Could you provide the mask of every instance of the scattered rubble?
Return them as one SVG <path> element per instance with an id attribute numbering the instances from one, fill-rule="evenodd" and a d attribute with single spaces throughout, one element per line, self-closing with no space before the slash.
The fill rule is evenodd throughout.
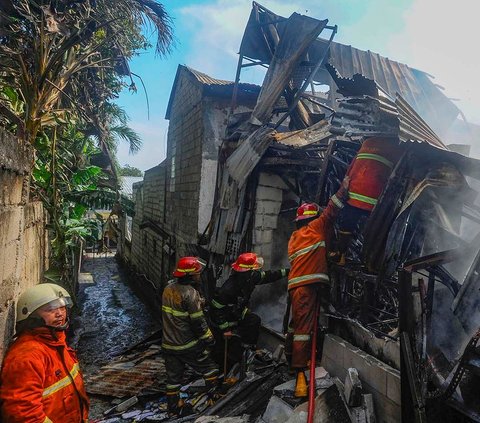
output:
<path id="1" fill-rule="evenodd" d="M 359 378 L 358 371 L 354 368 L 350 368 L 347 370 L 347 374 L 344 385 L 345 387 L 345 395 L 348 406 L 353 407 L 357 407 L 361 405 L 362 399 L 362 385 Z"/>
<path id="2" fill-rule="evenodd" d="M 334 309 L 327 312 L 333 334 L 323 337 L 335 353 L 324 353 L 322 364 L 332 373 L 316 374 L 316 422 L 375 422 L 374 402 L 380 421 L 399 421 L 400 399 L 404 420 L 426 421 L 425 403 L 453 406 L 468 416 L 480 416 L 469 396 L 478 368 L 478 294 L 480 206 L 475 202 L 480 178 L 480 162 L 451 151 L 442 140 L 460 111 L 427 74 L 374 53 L 333 42 L 337 27 L 296 13 L 284 19 L 255 2 L 241 43 L 239 64 L 235 83 L 214 80 L 198 72 L 188 71 L 191 76 L 213 90 L 215 86 L 233 86 L 233 99 L 217 161 L 211 159 L 208 169 L 218 164 L 217 180 L 208 196 L 213 204 L 212 218 L 196 245 L 199 223 L 186 247 L 170 229 L 179 227 L 178 221 L 171 225 L 152 221 L 142 209 L 142 221 L 136 222 L 139 235 L 146 228 L 155 233 L 154 246 L 162 245 L 162 277 L 168 273 L 173 251 L 189 251 L 209 259 L 210 280 L 221 283 L 228 275 L 219 270 L 233 261 L 242 249 L 254 249 L 264 256 L 268 265 L 286 260 L 286 247 L 294 209 L 300 201 L 315 201 L 324 206 L 338 188 L 364 137 L 395 137 L 405 148 L 377 204 L 347 251 L 345 264 L 330 263 Z M 283 349 L 273 349 L 273 363 L 259 365 L 250 360 L 245 379 L 238 373 L 231 376 L 240 380 L 211 407 L 199 383 L 186 383 L 181 391 L 196 413 L 174 421 L 251 421 L 261 417 L 265 423 L 286 415 L 290 423 L 306 421 L 306 404 L 299 405 L 293 397 L 293 382 L 286 369 Z M 88 379 L 89 392 L 125 398 L 136 394 L 142 407 L 111 418 L 153 421 L 165 419 L 163 399 L 146 404 L 146 394 L 161 397 L 161 351 L 155 343 L 140 351 L 132 351 L 101 369 L 101 373 Z M 242 87 L 256 98 L 253 107 L 236 109 L 241 69 L 256 65 L 268 68 L 262 88 Z M 184 146 L 169 146 L 170 155 L 162 166 L 166 176 L 171 169 L 179 180 L 193 175 L 181 175 L 182 163 L 191 163 L 194 157 L 180 157 Z M 266 310 L 284 304 L 285 292 L 276 287 Z M 175 198 L 188 197 L 177 184 Z M 315 91 L 322 84 L 328 85 L 328 92 Z M 215 286 L 204 286 L 208 298 Z M 329 39 L 317 38 L 328 31 Z M 150 245 L 146 236 L 140 243 Z M 173 177 L 169 189 L 176 185 Z"/>

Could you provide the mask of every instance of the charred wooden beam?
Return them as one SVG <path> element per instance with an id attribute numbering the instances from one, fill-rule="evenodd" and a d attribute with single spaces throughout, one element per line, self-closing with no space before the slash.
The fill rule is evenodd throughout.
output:
<path id="1" fill-rule="evenodd" d="M 275 135 L 275 139 L 278 143 L 294 147 L 304 147 L 314 143 L 318 143 L 320 142 L 325 143 L 325 147 L 332 135 L 330 131 L 330 125 L 328 121 L 323 120 L 303 130 L 294 131 L 285 133 L 278 133 Z"/>

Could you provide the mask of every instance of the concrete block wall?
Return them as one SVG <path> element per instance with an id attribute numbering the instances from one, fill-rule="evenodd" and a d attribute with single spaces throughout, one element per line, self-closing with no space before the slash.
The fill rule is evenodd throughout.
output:
<path id="1" fill-rule="evenodd" d="M 336 376 L 343 381 L 347 373 L 347 369 L 353 367 L 357 369 L 364 391 L 372 394 L 378 423 L 390 423 L 401 422 L 401 405 L 400 372 L 392 367 L 384 363 L 344 340 L 334 335 L 328 334 L 325 339 L 322 358 L 322 365 L 332 376 Z"/>
<path id="2" fill-rule="evenodd" d="M 166 163 L 164 161 L 159 165 L 146 171 L 144 176 L 143 187 L 144 214 L 156 222 L 164 222 L 165 214 L 165 181 Z"/>
<path id="3" fill-rule="evenodd" d="M 279 232 L 283 233 L 283 228 L 279 227 L 281 220 L 279 214 L 287 187 L 279 176 L 267 173 L 260 173 L 256 193 L 256 205 L 254 217 L 254 225 L 252 241 L 253 245 L 253 251 L 261 255 L 265 259 L 264 270 L 277 269 L 283 267 L 288 267 L 287 248 L 290 232 L 278 237 Z M 287 279 L 285 278 L 271 284 L 261 285 L 256 288 L 251 303 L 251 307 L 262 319 L 262 323 L 270 328 L 281 332 L 283 317 L 286 305 Z"/>
<path id="4" fill-rule="evenodd" d="M 253 246 L 253 250 L 264 258 L 265 262 L 265 268 L 269 268 L 273 265 L 272 258 L 274 246 L 273 239 L 274 232 L 277 228 L 278 224 L 278 216 L 281 208 L 283 197 L 283 190 L 287 189 L 285 183 L 277 175 L 265 173 L 260 173 L 256 193 L 256 205 L 254 219 Z M 286 257 L 287 251 L 286 242 L 284 246 Z"/>
<path id="5" fill-rule="evenodd" d="M 135 215 L 132 222 L 132 232 L 130 260 L 130 265 L 135 268 L 140 268 L 143 248 L 142 243 L 140 225 L 143 219 L 143 182 L 135 184 L 136 189 L 135 189 L 133 197 L 133 201 L 135 202 Z M 122 257 L 125 259 L 127 257 Z"/>
<path id="6" fill-rule="evenodd" d="M 25 289 L 40 282 L 44 271 L 48 264 L 48 245 L 45 227 L 46 217 L 42 204 L 38 202 L 30 202 L 28 197 L 31 166 L 33 159 L 33 154 L 30 148 L 11 135 L 0 131 L 0 341 L 0 361 L 13 336 L 15 317 L 15 304 L 18 297 Z"/>
<path id="7" fill-rule="evenodd" d="M 167 161 L 169 167 L 167 171 L 167 177 L 170 178 L 171 172 L 172 157 L 175 156 L 175 179 L 170 186 L 175 188 L 168 190 L 166 211 L 168 218 L 170 230 L 188 243 L 196 243 L 198 234 L 198 219 L 199 197 L 201 177 L 203 132 L 202 87 L 188 71 L 184 69 L 185 75 L 179 80 L 171 111 L 168 134 Z"/>

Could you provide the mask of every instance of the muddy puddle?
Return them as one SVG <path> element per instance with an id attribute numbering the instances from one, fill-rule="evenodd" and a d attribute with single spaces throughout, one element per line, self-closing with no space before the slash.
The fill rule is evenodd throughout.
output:
<path id="1" fill-rule="evenodd" d="M 80 315 L 75 318 L 74 323 L 75 336 L 72 342 L 77 351 L 82 369 L 86 378 L 96 373 L 100 367 L 108 363 L 128 348 L 160 329 L 160 322 L 133 292 L 126 282 L 126 278 L 119 268 L 113 254 L 100 256 L 89 254 L 83 262 L 78 300 Z M 98 419 L 103 415 L 103 411 L 110 407 L 111 399 L 106 391 L 106 397 L 91 396 L 91 419 Z"/>

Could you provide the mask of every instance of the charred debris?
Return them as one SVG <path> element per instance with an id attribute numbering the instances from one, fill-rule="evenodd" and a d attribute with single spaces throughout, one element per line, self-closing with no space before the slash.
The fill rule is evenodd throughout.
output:
<path id="1" fill-rule="evenodd" d="M 368 51 L 363 51 L 333 41 L 338 27 L 297 13 L 284 19 L 255 2 L 242 39 L 226 132 L 219 153 L 212 219 L 193 250 L 209 260 L 210 267 L 206 295 L 212 295 L 213 282 L 227 279 L 220 269 L 233 261 L 239 253 L 256 248 L 259 235 L 258 210 L 265 206 L 257 192 L 266 174 L 284 184 L 280 208 L 273 212 L 278 233 L 270 243 L 272 263 L 285 261 L 287 244 L 295 209 L 300 201 L 314 201 L 323 206 L 338 188 L 363 139 L 372 136 L 396 137 L 404 146 L 404 153 L 398 162 L 376 207 L 349 248 L 345 266 L 330 262 L 334 311 L 328 311 L 328 334 L 323 341 L 368 356 L 364 361 L 388 367 L 386 381 L 394 371 L 400 381 L 396 403 L 391 397 L 391 386 L 376 386 L 369 371 L 358 368 L 359 379 L 365 383 L 365 392 L 371 392 L 379 421 L 440 421 L 451 413 L 459 412 L 467 420 L 480 421 L 480 350 L 478 346 L 480 321 L 478 280 L 480 268 L 480 209 L 477 198 L 480 181 L 480 162 L 456 152 L 443 141 L 458 145 L 454 128 L 468 123 L 459 119 L 460 111 L 428 74 Z M 243 69 L 254 66 L 265 68 L 265 77 L 252 110 L 237 109 L 237 101 L 246 84 L 240 83 Z M 344 381 L 352 366 L 337 362 L 323 350 L 322 365 L 333 375 Z M 247 395 L 237 407 L 237 415 L 248 414 L 252 397 Z M 252 373 L 252 378 L 264 378 L 269 393 L 279 381 L 260 373 Z M 282 337 L 265 330 L 272 352 Z M 272 297 L 284 304 L 285 293 L 274 292 Z M 400 406 L 402 417 L 388 418 L 394 414 Z M 257 310 L 270 307 L 257 300 Z"/>
<path id="2" fill-rule="evenodd" d="M 405 146 L 405 153 L 398 163 L 376 207 L 349 251 L 346 266 L 331 265 L 336 315 L 330 317 L 331 330 L 374 356 L 395 365 L 386 353 L 360 336 L 359 326 L 381 339 L 388 339 L 401 344 L 401 380 L 403 421 L 426 421 L 440 402 L 446 402 L 471 418 L 479 419 L 478 401 L 472 399 L 478 391 L 478 327 L 480 323 L 478 283 L 480 211 L 477 201 L 480 173 L 480 162 L 457 153 L 448 148 L 437 133 L 450 137 L 449 130 L 460 112 L 426 74 L 370 52 L 364 52 L 332 41 L 337 28 L 322 21 L 294 14 L 286 20 L 255 3 L 242 40 L 235 84 L 246 66 L 267 67 L 264 82 L 252 113 L 235 114 L 235 91 L 226 135 L 220 156 L 217 194 L 208 248 L 213 262 L 228 263 L 239 252 L 252 247 L 252 211 L 256 206 L 255 190 L 259 174 L 265 172 L 279 175 L 290 191 L 292 208 L 300 201 L 315 201 L 324 206 L 337 189 L 363 138 L 374 136 L 397 137 Z M 288 201 L 284 201 L 280 215 L 292 217 Z"/>

